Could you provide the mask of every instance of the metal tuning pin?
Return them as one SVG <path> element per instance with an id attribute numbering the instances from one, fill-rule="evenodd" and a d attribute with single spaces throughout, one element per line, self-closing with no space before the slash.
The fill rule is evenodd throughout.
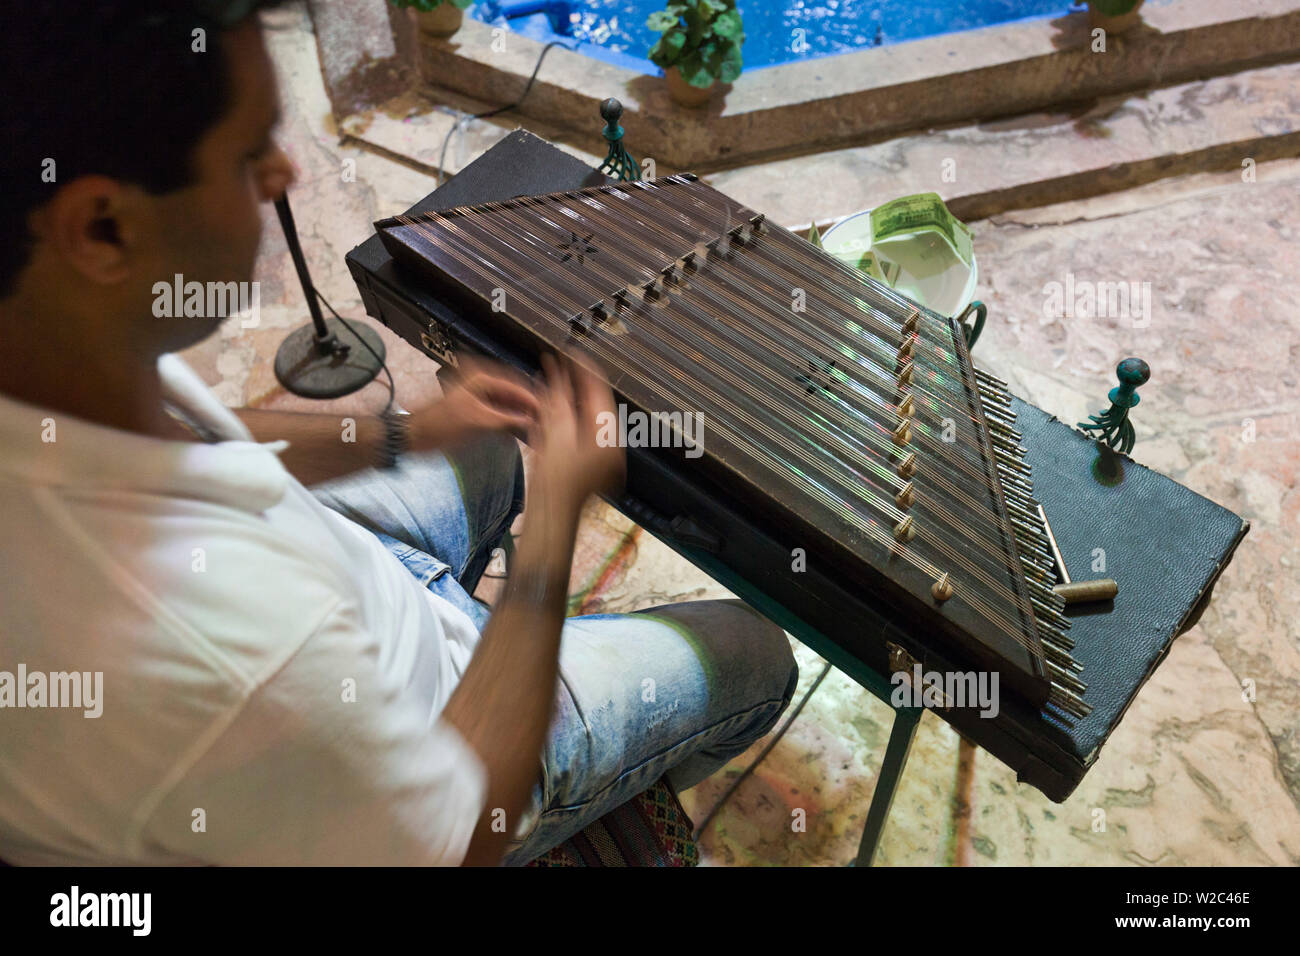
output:
<path id="1" fill-rule="evenodd" d="M 1032 477 L 1021 442 L 1007 384 L 978 368 L 974 370 L 979 388 L 981 409 L 989 429 L 998 480 L 1024 574 L 1024 596 L 1032 610 L 1050 688 L 1045 714 L 1067 726 L 1090 714 L 1091 708 L 1083 698 L 1087 686 L 1077 676 L 1084 668 L 1070 655 L 1075 643 L 1063 633 L 1071 625 L 1064 613 L 1065 599 L 1051 587 L 1057 573 L 1056 544 L 1042 507 L 1034 497 Z"/>
<path id="2" fill-rule="evenodd" d="M 1045 666 L 1053 685 L 1067 690 L 1077 695 L 1081 695 L 1086 692 L 1086 685 L 1066 669 L 1047 659 Z"/>
<path id="3" fill-rule="evenodd" d="M 1078 673 L 1082 671 L 1082 666 L 1073 660 L 1066 651 L 1046 641 L 1043 641 L 1044 657 L 1058 666 L 1073 672 Z"/>
<path id="4" fill-rule="evenodd" d="M 1086 717 L 1091 711 L 1091 707 L 1075 694 L 1059 686 L 1053 682 L 1048 697 L 1048 703 L 1072 717 L 1079 718 Z"/>

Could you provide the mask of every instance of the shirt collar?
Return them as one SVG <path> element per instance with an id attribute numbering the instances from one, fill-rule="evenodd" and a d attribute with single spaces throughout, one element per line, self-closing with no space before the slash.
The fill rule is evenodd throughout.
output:
<path id="1" fill-rule="evenodd" d="M 159 439 L 91 423 L 63 413 L 46 411 L 0 395 L 0 475 L 43 485 L 91 490 L 136 492 L 209 501 L 259 513 L 282 500 L 291 479 L 276 455 L 288 446 L 285 441 L 258 445 L 246 428 L 178 356 L 168 354 L 159 359 L 158 368 L 166 400 L 223 439 L 213 444 Z"/>

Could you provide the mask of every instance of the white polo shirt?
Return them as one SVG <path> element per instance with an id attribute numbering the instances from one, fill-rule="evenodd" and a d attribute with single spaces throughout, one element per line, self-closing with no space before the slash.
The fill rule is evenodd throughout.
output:
<path id="1" fill-rule="evenodd" d="M 164 441 L 99 426 L 0 397 L 0 859 L 15 864 L 455 864 L 462 860 L 487 793 L 485 767 L 457 731 L 438 717 L 472 653 L 478 632 L 463 612 L 427 590 L 367 530 L 319 504 L 276 458 L 285 444 L 260 445 L 180 359 L 169 355 L 158 364 L 169 401 L 224 440 L 214 444 Z"/>

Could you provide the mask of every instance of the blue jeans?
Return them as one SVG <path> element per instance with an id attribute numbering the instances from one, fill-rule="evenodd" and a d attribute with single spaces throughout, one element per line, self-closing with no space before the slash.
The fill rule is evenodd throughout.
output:
<path id="1" fill-rule="evenodd" d="M 563 629 L 555 710 L 542 758 L 540 778 L 507 857 L 506 864 L 522 864 L 542 854 L 649 787 L 663 775 L 678 792 L 703 780 L 771 730 L 794 693 L 799 674 L 785 633 L 739 601 L 699 601 L 659 607 L 630 614 L 604 614 L 567 618 Z M 523 505 L 523 472 L 517 445 L 511 440 L 490 440 L 450 455 L 411 456 L 394 470 L 362 472 L 312 489 L 321 502 L 374 532 L 426 587 L 464 609 L 482 630 L 491 612 L 470 596 L 491 556 Z"/>

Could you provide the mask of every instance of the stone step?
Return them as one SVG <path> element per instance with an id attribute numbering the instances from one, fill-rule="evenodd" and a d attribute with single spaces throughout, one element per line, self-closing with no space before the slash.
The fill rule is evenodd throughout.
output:
<path id="1" fill-rule="evenodd" d="M 1234 169 L 1249 177 L 1256 163 L 1300 155 L 1300 64 L 1287 63 L 1106 100 L 1076 112 L 1031 114 L 997 122 L 953 127 L 904 136 L 881 143 L 767 162 L 704 176 L 717 188 L 784 224 L 805 228 L 813 220 L 823 228 L 844 216 L 898 196 L 936 191 L 957 217 L 969 222 L 999 213 L 1119 191 L 1167 177 Z"/>

